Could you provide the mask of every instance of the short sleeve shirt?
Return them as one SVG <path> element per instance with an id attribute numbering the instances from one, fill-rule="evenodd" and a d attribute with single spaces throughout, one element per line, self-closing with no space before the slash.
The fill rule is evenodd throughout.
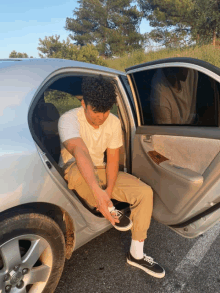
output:
<path id="1" fill-rule="evenodd" d="M 64 168 L 71 163 L 75 161 L 75 159 L 67 150 L 63 145 L 65 141 L 72 138 L 81 137 L 86 145 L 90 154 L 92 160 L 95 166 L 102 166 L 106 163 L 103 162 L 104 158 L 104 153 L 107 148 L 114 149 L 121 147 L 123 145 L 121 125 L 120 120 L 115 116 L 111 112 L 105 122 L 96 129 L 91 125 L 88 122 L 85 115 L 83 107 L 79 107 L 71 110 L 63 114 L 60 118 L 58 124 L 58 129 L 61 142 L 61 155 L 59 163 L 60 167 Z"/>
<path id="2" fill-rule="evenodd" d="M 152 80 L 151 105 L 154 121 L 159 124 L 190 124 L 194 120 L 194 116 L 196 109 L 196 101 L 198 78 L 198 72 L 192 69 L 189 69 L 186 81 L 180 81 L 181 87 L 180 91 L 176 90 L 169 82 L 164 74 L 162 69 L 158 69 L 155 74 Z"/>

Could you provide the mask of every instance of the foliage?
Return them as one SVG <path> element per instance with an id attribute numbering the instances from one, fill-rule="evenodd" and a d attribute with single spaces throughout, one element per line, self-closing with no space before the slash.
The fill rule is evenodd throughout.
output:
<path id="1" fill-rule="evenodd" d="M 191 15 L 193 7 L 193 0 L 138 0 L 140 7 L 143 12 L 145 17 L 150 21 L 150 25 L 155 28 L 151 31 L 149 36 L 156 42 L 167 47 L 177 47 L 186 43 L 189 38 L 187 39 L 191 30 Z"/>
<path id="2" fill-rule="evenodd" d="M 70 37 L 73 40 L 79 45 L 83 46 L 87 44 L 95 44 L 98 50 L 100 55 L 109 56 L 116 55 L 120 55 L 125 52 L 129 52 L 135 49 L 141 49 L 144 44 L 144 36 L 139 33 L 139 28 L 142 15 L 138 10 L 136 6 L 131 6 L 132 0 L 80 0 L 77 2 L 81 5 L 73 11 L 73 18 L 67 18 L 65 28 L 71 32 Z"/>
<path id="3" fill-rule="evenodd" d="M 42 40 L 43 39 L 39 39 L 39 45 L 38 50 L 42 53 L 38 53 L 41 58 L 56 58 L 74 60 L 78 61 L 87 62 L 99 65 L 106 66 L 106 64 L 103 60 L 103 59 L 99 57 L 99 54 L 97 50 L 94 45 L 90 44 L 87 45 L 82 47 L 79 45 L 73 45 L 68 37 L 67 40 L 60 41 L 60 36 L 55 35 L 55 36 L 46 37 Z"/>
<path id="4" fill-rule="evenodd" d="M 60 115 L 60 116 L 67 111 L 74 108 L 81 107 L 81 103 L 79 99 L 76 97 L 70 94 L 56 90 L 49 90 L 44 93 L 44 98 L 46 103 L 50 103 L 54 104 L 58 111 Z M 110 112 L 117 116 L 118 116 L 117 112 L 117 108 L 116 104 L 114 104 Z"/>
<path id="5" fill-rule="evenodd" d="M 44 98 L 46 103 L 51 103 L 55 105 L 55 106 L 58 110 L 60 115 L 71 109 L 76 108 L 81 106 L 81 102 L 76 97 L 64 92 L 56 90 L 49 90 L 44 93 Z"/>
<path id="6" fill-rule="evenodd" d="M 144 16 L 150 21 L 150 25 L 155 28 L 150 34 L 150 37 L 155 41 L 167 47 L 177 47 L 181 45 L 192 44 L 193 41 L 204 44 L 209 42 L 215 38 L 220 26 L 220 0 L 144 0 L 137 0 L 144 13 Z"/>
<path id="7" fill-rule="evenodd" d="M 16 52 L 14 49 L 11 53 L 10 52 L 9 58 L 33 58 L 33 56 L 30 56 L 30 57 L 25 53 Z"/>
<path id="8" fill-rule="evenodd" d="M 144 50 L 137 50 L 130 53 L 124 54 L 119 58 L 113 59 L 112 58 L 106 59 L 107 66 L 118 70 L 124 71 L 125 68 L 138 64 L 145 62 L 146 58 L 146 53 L 145 55 Z"/>
<path id="9" fill-rule="evenodd" d="M 211 45 L 205 45 L 203 46 L 190 46 L 184 48 L 174 49 L 162 49 L 157 51 L 153 51 L 146 53 L 136 51 L 131 54 L 127 54 L 120 58 L 116 59 L 107 59 L 106 61 L 109 67 L 119 70 L 123 71 L 128 67 L 142 63 L 149 62 L 155 60 L 168 58 L 175 57 L 189 57 L 206 61 L 220 68 L 220 60 L 219 47 L 215 47 Z M 217 39 L 216 43 L 220 45 L 220 43 Z"/>
<path id="10" fill-rule="evenodd" d="M 149 38 L 151 38 L 154 42 L 158 43 L 162 46 L 164 46 L 168 48 L 176 48 L 188 45 L 191 43 L 191 39 L 189 39 L 188 34 L 185 28 L 179 24 L 177 25 L 179 26 L 169 28 L 169 27 L 160 28 L 154 29 L 149 33 Z"/>
<path id="11" fill-rule="evenodd" d="M 192 30 L 192 34 L 196 40 L 197 37 L 197 42 L 201 44 L 206 44 L 211 42 L 212 41 L 214 46 L 215 45 L 215 41 L 217 36 L 219 36 L 220 30 L 220 0 L 193 0 L 195 1 L 194 5 L 194 9 L 192 12 L 193 26 Z"/>

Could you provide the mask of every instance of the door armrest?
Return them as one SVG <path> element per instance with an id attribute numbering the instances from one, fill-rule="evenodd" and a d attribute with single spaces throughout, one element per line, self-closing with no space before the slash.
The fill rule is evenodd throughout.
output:
<path id="1" fill-rule="evenodd" d="M 199 183 L 204 181 L 202 180 L 204 180 L 202 175 L 190 169 L 181 167 L 176 165 L 171 162 L 173 161 L 168 160 L 159 164 L 160 166 L 161 167 L 167 171 L 168 171 L 175 174 L 175 175 L 179 176 L 188 181 L 190 181 L 194 183 Z"/>

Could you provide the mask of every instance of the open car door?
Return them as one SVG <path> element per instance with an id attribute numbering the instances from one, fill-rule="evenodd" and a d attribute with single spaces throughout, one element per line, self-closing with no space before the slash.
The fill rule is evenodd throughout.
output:
<path id="1" fill-rule="evenodd" d="M 139 65 L 126 69 L 130 85 L 133 93 L 138 120 L 138 125 L 133 143 L 132 166 L 132 174 L 151 186 L 154 192 L 154 204 L 153 217 L 158 221 L 170 227 L 183 236 L 188 237 L 195 237 L 204 232 L 220 220 L 220 138 L 219 119 L 220 69 L 208 63 L 196 59 L 186 58 L 174 58 L 170 59 L 159 60 Z"/>

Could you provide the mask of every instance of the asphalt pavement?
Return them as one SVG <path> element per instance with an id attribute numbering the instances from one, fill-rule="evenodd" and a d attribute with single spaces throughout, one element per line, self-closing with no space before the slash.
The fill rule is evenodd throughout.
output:
<path id="1" fill-rule="evenodd" d="M 66 262 L 64 271 L 55 293 L 135 293 L 139 292 L 156 293 L 220 293 L 220 223 L 216 224 L 213 228 L 204 234 L 194 239 L 187 239 L 182 237 L 167 227 L 153 220 L 148 233 L 148 238 L 145 242 L 145 252 L 152 257 L 166 269 L 166 276 L 162 279 L 158 279 L 150 276 L 144 272 L 127 264 L 126 259 L 126 254 L 129 250 L 131 234 L 130 232 L 119 232 L 113 228 L 83 246 L 74 252 L 70 260 Z"/>

